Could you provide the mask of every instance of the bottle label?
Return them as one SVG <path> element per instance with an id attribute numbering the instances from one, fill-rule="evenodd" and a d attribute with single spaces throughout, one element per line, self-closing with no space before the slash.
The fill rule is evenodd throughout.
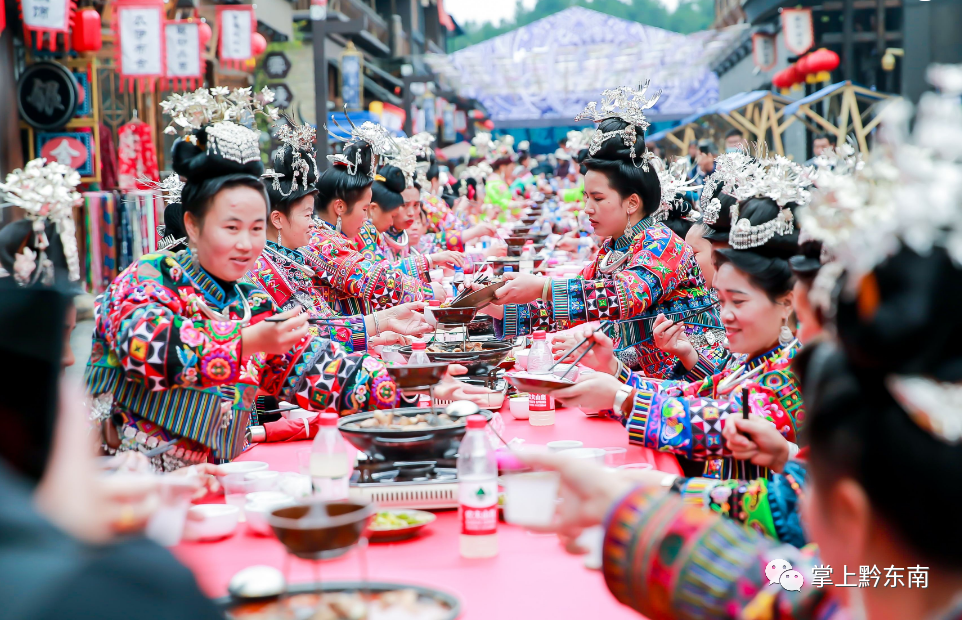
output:
<path id="1" fill-rule="evenodd" d="M 488 535 L 495 534 L 497 530 L 497 515 L 498 487 L 496 479 L 476 482 L 460 482 L 460 505 L 461 533 L 465 535 Z"/>
<path id="2" fill-rule="evenodd" d="M 555 406 L 554 399 L 550 395 L 544 394 L 539 394 L 531 393 L 529 396 L 529 411 L 555 411 Z"/>

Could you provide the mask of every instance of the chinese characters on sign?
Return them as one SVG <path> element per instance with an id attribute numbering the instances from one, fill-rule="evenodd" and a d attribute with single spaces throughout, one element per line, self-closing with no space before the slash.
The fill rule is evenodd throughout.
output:
<path id="1" fill-rule="evenodd" d="M 783 9 L 781 14 L 783 34 L 786 48 L 795 55 L 803 55 L 814 45 L 814 34 L 812 20 L 812 13 L 810 8 L 803 9 Z"/>
<path id="2" fill-rule="evenodd" d="M 275 98 L 273 103 L 279 108 L 284 109 L 288 109 L 292 105 L 293 93 L 287 84 L 283 83 L 278 83 L 276 84 L 270 84 L 269 87 L 274 93 Z"/>
<path id="3" fill-rule="evenodd" d="M 56 33 L 67 33 L 69 29 L 69 17 L 70 9 L 68 0 L 21 0 L 24 29 L 28 45 L 31 45 L 30 34 L 35 34 L 37 47 L 42 47 L 42 36 L 45 31 L 50 34 L 49 47 L 51 51 L 55 49 L 54 45 Z"/>
<path id="4" fill-rule="evenodd" d="M 199 22 L 176 21 L 167 23 L 165 27 L 167 60 L 167 77 L 174 83 L 180 82 L 185 84 L 190 81 L 190 88 L 196 88 L 197 84 L 202 77 L 203 69 L 200 47 Z"/>
<path id="5" fill-rule="evenodd" d="M 753 58 L 755 66 L 761 71 L 766 72 L 774 68 L 777 62 L 777 57 L 776 40 L 775 35 L 760 33 L 754 33 L 752 36 L 753 50 Z"/>
<path id="6" fill-rule="evenodd" d="M 268 78 L 275 79 L 281 79 L 286 78 L 292 66 L 290 61 L 283 52 L 274 51 L 268 53 L 265 57 L 263 63 L 263 68 Z"/>
<path id="7" fill-rule="evenodd" d="M 847 571 L 847 564 L 841 571 L 842 582 L 836 584 L 833 580 L 833 568 L 827 565 L 823 566 L 817 565 L 812 568 L 812 586 L 820 588 L 830 585 L 840 587 L 879 587 L 880 581 L 883 587 L 895 588 L 899 587 L 918 588 L 928 588 L 928 567 L 917 566 L 904 568 L 892 566 L 881 570 L 876 566 L 859 566 L 856 580 L 856 573 Z"/>
<path id="8" fill-rule="evenodd" d="M 163 3 L 157 7 L 141 6 L 126 6 L 119 4 L 116 10 L 119 22 L 120 54 L 120 74 L 126 80 L 141 78 L 153 78 L 162 77 L 164 73 L 161 41 L 163 17 L 162 15 Z"/>
<path id="9" fill-rule="evenodd" d="M 362 71 L 364 66 L 361 54 L 355 51 L 351 51 L 351 46 L 341 55 L 341 83 L 343 103 L 347 110 L 363 110 L 363 97 L 362 93 L 363 83 Z"/>
<path id="10" fill-rule="evenodd" d="M 225 65 L 239 68 L 241 63 L 252 57 L 253 14 L 251 5 L 233 5 L 231 6 L 217 6 L 218 26 L 219 24 L 220 58 Z"/>

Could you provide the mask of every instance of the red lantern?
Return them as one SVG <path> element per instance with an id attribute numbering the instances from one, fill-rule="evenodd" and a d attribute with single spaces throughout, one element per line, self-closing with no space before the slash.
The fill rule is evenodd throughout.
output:
<path id="1" fill-rule="evenodd" d="M 811 54 L 804 56 L 797 61 L 796 66 L 799 72 L 803 75 L 807 75 L 813 72 L 810 67 Z"/>
<path id="2" fill-rule="evenodd" d="M 212 37 L 212 30 L 209 24 L 205 21 L 200 23 L 198 30 L 198 35 L 201 47 L 206 49 L 208 43 Z"/>
<path id="3" fill-rule="evenodd" d="M 809 64 L 812 73 L 816 74 L 815 81 L 820 82 L 830 81 L 831 77 L 831 72 L 839 66 L 840 62 L 839 56 L 834 51 L 822 48 L 809 55 Z"/>
<path id="4" fill-rule="evenodd" d="M 485 129 L 489 131 L 494 129 L 494 124 L 492 120 L 488 119 L 482 123 L 482 125 Z"/>
<path id="5" fill-rule="evenodd" d="M 93 8 L 84 8 L 76 12 L 72 32 L 72 45 L 73 49 L 79 52 L 83 52 L 98 51 L 102 49 L 101 17 L 98 11 Z"/>
<path id="6" fill-rule="evenodd" d="M 259 56 L 265 52 L 268 44 L 267 39 L 261 34 L 256 32 L 252 35 L 251 44 L 251 50 L 254 56 Z"/>

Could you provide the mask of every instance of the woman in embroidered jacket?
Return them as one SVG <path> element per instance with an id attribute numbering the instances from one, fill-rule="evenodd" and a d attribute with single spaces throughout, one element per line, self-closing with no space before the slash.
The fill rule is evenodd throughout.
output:
<path id="1" fill-rule="evenodd" d="M 419 336 L 432 329 L 417 311 L 423 309 L 421 301 L 404 304 L 365 315 L 342 317 L 335 312 L 315 286 L 315 273 L 297 248 L 308 245 L 312 228 L 317 176 L 313 150 L 313 128 L 282 126 L 277 134 L 286 142 L 274 155 L 275 168 L 264 176 L 269 179 L 267 189 L 271 204 L 266 247 L 246 277 L 264 290 L 283 311 L 302 306 L 312 318 L 331 320 L 324 327 L 312 326 L 312 330 L 318 331 L 341 343 L 348 351 L 365 351 L 369 345 L 390 344 L 400 341 L 400 335 Z"/>
<path id="2" fill-rule="evenodd" d="M 174 171 L 188 178 L 182 194 L 182 210 L 171 204 L 164 215 L 169 232 L 189 237 L 191 250 L 147 254 L 117 277 L 97 305 L 93 349 L 87 372 L 87 384 L 102 422 L 107 450 L 169 448 L 154 459 L 155 468 L 170 469 L 213 458 L 230 459 L 242 451 L 256 389 L 316 411 L 331 408 L 343 414 L 395 404 L 396 386 L 380 362 L 364 354 L 348 354 L 338 344 L 310 333 L 306 314 L 297 309 L 280 314 L 265 292 L 241 280 L 264 248 L 268 206 L 261 175 L 258 133 L 224 120 L 198 129 L 194 142 L 177 140 L 172 153 Z M 279 322 L 265 321 L 275 315 Z"/>
<path id="3" fill-rule="evenodd" d="M 681 381 L 652 381 L 604 357 L 604 345 L 592 358 L 592 364 L 611 374 L 595 373 L 577 385 L 554 393 L 565 403 L 587 405 L 590 400 L 604 410 L 619 391 L 622 395 L 614 414 L 627 428 L 631 442 L 678 455 L 687 474 L 700 473 L 706 477 L 753 479 L 766 473 L 734 457 L 722 438 L 727 423 L 743 410 L 744 397 L 748 396 L 750 413 L 770 421 L 787 441 L 795 444 L 805 417 L 798 382 L 790 366 L 799 346 L 787 323 L 792 316 L 795 278 L 787 260 L 798 251 L 797 233 L 792 222 L 787 223 L 789 234 L 784 229 L 754 247 L 736 242 L 736 248 L 717 250 L 715 285 L 721 304 L 721 318 L 733 353 L 720 364 L 700 354 L 684 336 L 684 325 L 672 322 L 660 314 L 653 324 L 654 343 L 679 359 L 684 374 Z M 756 230 L 781 221 L 780 214 L 785 211 L 768 198 L 752 198 L 743 204 L 743 218 Z"/>
<path id="4" fill-rule="evenodd" d="M 397 166 L 387 165 L 382 167 L 372 187 L 372 200 L 369 210 L 370 219 L 364 223 L 357 237 L 358 250 L 367 260 L 388 262 L 400 271 L 425 283 L 430 283 L 429 271 L 435 266 L 452 267 L 464 265 L 464 256 L 460 252 L 444 251 L 425 255 L 410 252 L 407 231 L 415 222 L 421 207 L 421 191 L 417 183 L 413 181 L 413 174 L 408 174 Z"/>
<path id="5" fill-rule="evenodd" d="M 608 332 L 613 333 L 618 355 L 627 366 L 654 378 L 669 378 L 677 370 L 678 358 L 655 347 L 652 337 L 653 322 L 660 313 L 675 321 L 685 320 L 687 336 L 707 358 L 721 360 L 724 356 L 716 296 L 703 279 L 691 248 L 653 217 L 661 203 L 660 183 L 654 167 L 649 165 L 643 139 L 635 133 L 648 127 L 640 107 L 645 101 L 638 95 L 621 114 L 632 122 L 610 115 L 596 119 L 601 122 L 584 163 L 588 171 L 585 177 L 586 210 L 596 235 L 606 238 L 595 260 L 584 269 L 579 278 L 566 280 L 519 273 L 497 292 L 504 314 L 494 323 L 499 336 L 508 338 L 538 330 L 558 331 L 589 321 L 612 321 Z"/>
<path id="6" fill-rule="evenodd" d="M 345 147 L 343 155 L 329 156 L 333 164 L 318 179 L 314 221 L 308 245 L 298 249 L 315 275 L 314 286 L 326 302 L 341 315 L 364 314 L 410 302 L 445 298 L 443 287 L 436 283 L 428 285 L 401 272 L 385 261 L 370 261 L 358 252 L 353 241 L 368 217 L 377 158 L 388 149 L 383 144 L 390 139 L 379 126 L 367 122 L 355 129 L 354 141 Z"/>

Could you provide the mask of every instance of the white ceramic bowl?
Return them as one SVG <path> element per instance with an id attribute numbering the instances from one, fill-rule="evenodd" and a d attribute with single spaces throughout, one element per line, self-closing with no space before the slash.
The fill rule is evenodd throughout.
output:
<path id="1" fill-rule="evenodd" d="M 594 460 L 600 465 L 605 465 L 605 450 L 598 448 L 582 448 L 567 449 L 560 452 L 563 456 L 576 459 Z"/>
<path id="2" fill-rule="evenodd" d="M 264 492 L 273 491 L 278 483 L 280 474 L 276 471 L 266 470 L 258 470 L 245 474 L 245 480 L 252 481 L 255 492 Z"/>
<path id="3" fill-rule="evenodd" d="M 251 531 L 262 536 L 270 536 L 272 531 L 267 519 L 268 514 L 273 509 L 294 503 L 294 499 L 284 493 L 267 491 L 250 493 L 247 496 L 247 502 L 245 506 L 245 516 Z"/>
<path id="4" fill-rule="evenodd" d="M 232 535 L 236 529 L 239 521 L 240 511 L 236 506 L 224 504 L 200 504 L 190 508 L 184 531 L 185 540 L 201 541 L 216 540 Z"/>
<path id="5" fill-rule="evenodd" d="M 530 351 L 531 350 L 527 349 L 515 353 L 515 365 L 517 369 L 523 370 L 527 369 L 528 356 Z"/>
<path id="6" fill-rule="evenodd" d="M 510 412 L 515 419 L 522 420 L 526 420 L 530 417 L 529 404 L 529 396 L 517 396 L 509 399 L 509 408 Z"/>
<path id="7" fill-rule="evenodd" d="M 218 467 L 219 475 L 225 476 L 232 474 L 245 474 L 257 471 L 267 470 L 269 466 L 266 462 L 252 461 L 236 461 L 223 464 Z"/>
<path id="8" fill-rule="evenodd" d="M 565 450 L 570 450 L 584 447 L 583 446 L 583 442 L 575 440 L 558 440 L 556 441 L 548 442 L 547 445 L 548 450 L 555 452 L 559 452 Z"/>

